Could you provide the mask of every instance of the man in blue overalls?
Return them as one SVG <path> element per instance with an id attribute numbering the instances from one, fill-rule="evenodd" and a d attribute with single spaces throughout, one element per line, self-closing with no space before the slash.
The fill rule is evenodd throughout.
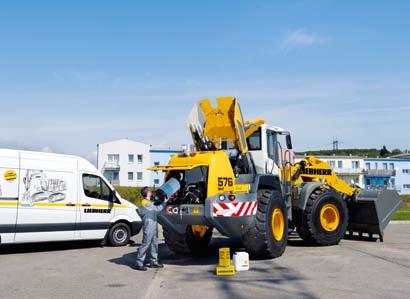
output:
<path id="1" fill-rule="evenodd" d="M 145 271 L 148 269 L 144 264 L 147 251 L 149 250 L 150 256 L 150 262 L 147 266 L 151 268 L 163 268 L 163 265 L 159 262 L 158 257 L 158 231 L 157 218 L 159 214 L 165 206 L 166 200 L 163 201 L 160 205 L 156 205 L 151 199 L 152 195 L 152 192 L 149 187 L 144 187 L 141 191 L 143 198 L 141 202 L 141 208 L 139 208 L 139 213 L 142 219 L 143 227 L 143 239 L 142 243 L 139 247 L 137 253 L 137 259 L 135 265 L 135 269 L 141 271 Z"/>

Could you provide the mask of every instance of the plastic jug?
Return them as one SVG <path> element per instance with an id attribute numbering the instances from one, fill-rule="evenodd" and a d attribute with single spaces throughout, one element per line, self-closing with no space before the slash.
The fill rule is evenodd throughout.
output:
<path id="1" fill-rule="evenodd" d="M 236 271 L 245 271 L 249 270 L 249 254 L 246 252 L 235 252 L 233 255 L 233 263 Z"/>

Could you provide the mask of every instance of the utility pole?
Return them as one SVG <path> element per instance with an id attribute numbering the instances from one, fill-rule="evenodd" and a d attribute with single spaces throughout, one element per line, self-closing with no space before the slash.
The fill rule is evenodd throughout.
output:
<path id="1" fill-rule="evenodd" d="M 339 143 L 340 143 L 337 136 L 335 137 L 334 135 L 332 143 L 333 147 L 333 151 L 338 151 L 339 147 Z"/>

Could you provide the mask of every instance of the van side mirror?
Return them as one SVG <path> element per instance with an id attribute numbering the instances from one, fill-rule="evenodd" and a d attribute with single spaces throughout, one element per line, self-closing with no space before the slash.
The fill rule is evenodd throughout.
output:
<path id="1" fill-rule="evenodd" d="M 290 134 L 286 135 L 286 141 L 287 147 L 288 149 L 292 149 L 293 147 L 292 148 L 292 143 Z"/>

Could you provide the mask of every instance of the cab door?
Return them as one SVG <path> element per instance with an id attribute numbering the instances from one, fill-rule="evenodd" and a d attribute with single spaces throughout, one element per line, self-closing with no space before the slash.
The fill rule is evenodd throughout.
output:
<path id="1" fill-rule="evenodd" d="M 115 197 L 113 192 L 103 178 L 95 174 L 83 173 L 81 177 L 81 181 L 80 186 L 82 186 L 80 192 L 80 224 L 79 226 L 81 239 L 100 239 L 104 238 L 108 228 L 110 227 L 110 220 L 115 216 L 114 203 L 114 199 Z"/>
<path id="2" fill-rule="evenodd" d="M 1 150 L 0 153 L 0 229 L 1 243 L 9 243 L 14 241 L 15 235 L 15 230 L 17 215 L 18 200 L 19 180 L 19 152 L 8 150 Z"/>

